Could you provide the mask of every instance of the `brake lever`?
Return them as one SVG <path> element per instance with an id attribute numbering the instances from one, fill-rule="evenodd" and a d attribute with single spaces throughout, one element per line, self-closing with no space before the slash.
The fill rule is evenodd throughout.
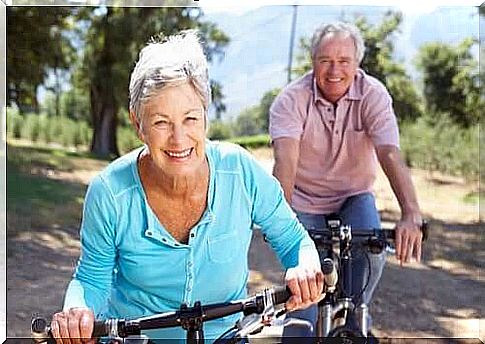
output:
<path id="1" fill-rule="evenodd" d="M 292 326 L 303 327 L 311 333 L 313 332 L 313 326 L 311 322 L 310 321 L 296 318 L 287 318 L 283 319 L 273 319 L 270 326 L 284 326 L 282 327 L 288 326 Z"/>

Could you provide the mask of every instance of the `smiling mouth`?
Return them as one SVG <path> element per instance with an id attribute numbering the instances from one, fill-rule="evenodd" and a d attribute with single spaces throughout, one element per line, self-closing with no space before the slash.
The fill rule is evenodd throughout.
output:
<path id="1" fill-rule="evenodd" d="M 344 80 L 343 78 L 327 78 L 325 79 L 327 82 L 334 83 L 340 82 Z"/>
<path id="2" fill-rule="evenodd" d="M 188 157 L 192 152 L 194 148 L 190 148 L 185 150 L 180 151 L 176 151 L 166 150 L 163 152 L 170 157 L 180 159 Z"/>

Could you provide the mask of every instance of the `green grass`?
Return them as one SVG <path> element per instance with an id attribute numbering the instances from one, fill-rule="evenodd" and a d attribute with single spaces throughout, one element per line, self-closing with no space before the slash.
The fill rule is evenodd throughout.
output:
<path id="1" fill-rule="evenodd" d="M 85 157 L 85 153 L 73 153 L 59 149 L 36 148 L 7 145 L 7 220 L 8 236 L 14 236 L 27 231 L 64 227 L 78 227 L 81 215 L 82 203 L 86 187 L 84 184 L 53 179 L 49 176 L 49 172 L 70 171 L 76 168 L 76 159 Z"/>
<path id="2" fill-rule="evenodd" d="M 249 148 L 253 149 L 263 147 L 269 147 L 270 145 L 271 140 L 268 134 L 260 134 L 262 135 L 247 136 L 237 137 L 229 139 L 228 141 L 242 146 L 243 147 L 249 149 Z"/>
<path id="3" fill-rule="evenodd" d="M 478 204 L 480 198 L 482 199 L 485 197 L 485 193 L 483 192 L 480 193 L 476 191 L 475 192 L 471 192 L 467 194 L 463 197 L 463 202 L 469 204 Z"/>

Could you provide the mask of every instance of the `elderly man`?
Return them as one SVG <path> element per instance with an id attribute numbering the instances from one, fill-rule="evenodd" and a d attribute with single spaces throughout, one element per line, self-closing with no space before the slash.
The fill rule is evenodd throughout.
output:
<path id="1" fill-rule="evenodd" d="M 365 49 L 361 33 L 353 26 L 342 22 L 323 26 L 316 31 L 312 40 L 312 58 L 313 70 L 287 86 L 275 100 L 270 110 L 270 133 L 274 148 L 275 164 L 273 173 L 280 182 L 284 190 L 285 196 L 306 228 L 323 226 L 327 215 L 337 214 L 345 224 L 349 224 L 356 228 L 380 228 L 380 220 L 372 190 L 379 162 L 387 176 L 401 208 L 401 219 L 396 225 L 396 254 L 401 263 L 415 259 L 419 261 L 421 254 L 421 214 L 410 175 L 401 157 L 397 122 L 392 106 L 392 99 L 383 84 L 359 68 Z M 369 261 L 364 255 L 356 253 L 353 263 L 353 294 L 358 295 L 367 283 Z M 385 261 L 384 254 L 376 255 L 369 254 L 371 273 L 362 301 L 368 304 L 382 272 Z M 317 308 L 313 307 L 306 311 L 294 312 L 294 316 L 315 320 Z M 288 336 L 303 335 L 288 328 L 283 335 Z"/>

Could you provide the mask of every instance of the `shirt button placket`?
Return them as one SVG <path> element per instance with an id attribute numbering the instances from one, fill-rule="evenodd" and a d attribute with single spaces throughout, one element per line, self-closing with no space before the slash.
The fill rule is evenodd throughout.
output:
<path id="1" fill-rule="evenodd" d="M 186 272 L 187 276 L 185 292 L 185 302 L 190 304 L 192 301 L 192 293 L 193 287 L 194 273 L 193 252 L 191 248 L 189 248 L 189 252 L 188 259 L 186 265 Z"/>

